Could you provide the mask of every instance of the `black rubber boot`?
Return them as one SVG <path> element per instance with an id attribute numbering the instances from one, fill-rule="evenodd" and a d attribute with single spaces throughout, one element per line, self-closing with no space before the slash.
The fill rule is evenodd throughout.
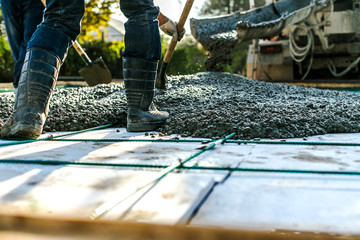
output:
<path id="1" fill-rule="evenodd" d="M 61 62 L 60 58 L 51 52 L 41 49 L 34 48 L 27 51 L 18 86 L 16 90 L 16 95 L 14 109 L 13 113 L 9 120 L 2 126 L 0 134 L 2 138 L 17 138 L 36 139 L 41 135 L 43 128 L 49 109 L 49 102 L 55 86 Z"/>
<path id="2" fill-rule="evenodd" d="M 131 58 L 123 58 L 123 65 L 125 88 L 128 109 L 127 122 L 127 131 L 132 132 L 151 131 L 161 126 L 170 115 L 166 112 L 157 110 L 153 102 L 155 94 L 155 83 L 157 67 L 157 61 L 152 61 L 143 59 Z"/>

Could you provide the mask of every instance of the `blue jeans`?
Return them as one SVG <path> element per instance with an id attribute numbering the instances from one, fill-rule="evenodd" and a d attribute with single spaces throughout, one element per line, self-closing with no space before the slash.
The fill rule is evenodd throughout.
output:
<path id="1" fill-rule="evenodd" d="M 84 12 L 85 7 L 84 4 L 84 0 L 46 0 L 46 7 L 43 20 L 32 36 L 27 46 L 27 50 L 33 48 L 41 48 L 53 52 L 63 61 L 64 61 L 69 47 L 72 45 L 72 41 L 74 41 L 80 33 L 80 25 Z"/>
<path id="2" fill-rule="evenodd" d="M 15 61 L 14 80 L 14 86 L 17 87 L 18 80 L 20 75 L 26 50 L 33 48 L 38 48 L 45 49 L 54 53 L 64 62 L 68 49 L 80 33 L 80 23 L 84 13 L 84 0 L 47 0 L 47 5 L 43 16 L 44 8 L 40 0 L 0 0 L 12 53 Z M 157 18 L 159 13 L 159 8 L 154 6 L 153 0 L 120 0 L 120 5 L 121 9 L 128 20 L 125 26 L 126 31 L 125 38 L 125 49 L 124 56 L 152 60 L 159 60 L 161 56 L 161 44 Z"/>
<path id="3" fill-rule="evenodd" d="M 161 57 L 161 43 L 157 17 L 158 17 L 159 13 L 159 8 L 154 5 L 153 0 L 120 0 L 120 6 L 121 10 L 128 20 L 125 24 L 125 50 L 123 56 L 128 57 L 140 58 L 150 60 L 159 60 Z"/>
<path id="4" fill-rule="evenodd" d="M 4 18 L 5 26 L 14 62 L 14 71 L 13 75 L 14 79 L 14 87 L 17 87 L 26 51 L 27 44 L 37 27 L 41 22 L 43 17 L 43 13 L 44 7 L 40 0 L 0 0 L 2 13 Z"/>

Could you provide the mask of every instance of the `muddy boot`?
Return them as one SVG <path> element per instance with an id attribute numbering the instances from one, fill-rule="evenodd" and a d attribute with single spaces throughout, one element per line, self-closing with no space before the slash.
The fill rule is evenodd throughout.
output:
<path id="1" fill-rule="evenodd" d="M 45 122 L 49 109 L 49 102 L 56 83 L 56 81 L 61 62 L 58 56 L 48 51 L 41 49 L 34 48 L 27 51 L 18 86 L 16 90 L 16 95 L 14 109 L 13 113 L 9 120 L 2 126 L 0 134 L 2 138 L 18 138 L 35 139 L 39 137 L 43 130 L 43 126 Z"/>
<path id="2" fill-rule="evenodd" d="M 168 112 L 158 111 L 153 102 L 155 91 L 155 84 L 157 65 L 157 61 L 152 61 L 143 59 L 131 58 L 123 58 L 123 65 L 125 88 L 128 109 L 127 122 L 127 131 L 131 132 L 150 131 L 154 130 L 163 124 L 169 116 Z"/>

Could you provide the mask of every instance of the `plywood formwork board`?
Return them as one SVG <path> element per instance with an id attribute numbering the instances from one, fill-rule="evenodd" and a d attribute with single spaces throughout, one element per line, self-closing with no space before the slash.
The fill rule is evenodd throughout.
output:
<path id="1" fill-rule="evenodd" d="M 237 167 L 249 157 L 255 147 L 254 145 L 241 145 L 228 143 L 226 144 L 217 146 L 217 147 L 209 151 L 204 153 L 185 166 L 195 165 L 200 166 L 210 167 L 214 166 L 219 167 Z"/>
<path id="2" fill-rule="evenodd" d="M 282 169 L 312 170 L 327 171 L 360 171 L 360 156 L 359 158 L 360 147 L 321 146 L 301 146 L 257 145 L 252 154 L 248 156 L 239 167 L 248 168 Z"/>
<path id="3" fill-rule="evenodd" d="M 102 163 L 157 164 L 169 165 L 174 161 L 187 157 L 198 150 L 196 148 L 201 144 L 197 143 L 167 143 L 145 142 L 106 142 L 78 141 L 74 142 L 52 141 L 40 141 L 36 142 L 9 146 L 4 146 L 0 147 L 1 154 L 0 159 L 44 160 L 77 161 L 101 161 Z M 149 137 L 145 137 L 143 133 L 127 133 L 124 129 L 119 133 L 114 129 L 93 131 L 66 137 L 72 139 L 116 139 L 129 138 L 139 136 L 143 139 L 153 139 Z"/>
<path id="4" fill-rule="evenodd" d="M 106 215 L 104 219 L 118 219 L 135 222 L 146 222 L 171 225 L 172 224 L 187 223 L 194 211 L 210 191 L 214 184 L 215 174 L 197 174 L 188 173 L 184 174 L 171 174 L 167 176 L 153 187 L 150 191 L 125 213 L 121 208 L 116 208 Z M 115 216 L 122 216 L 120 218 Z"/>
<path id="5" fill-rule="evenodd" d="M 350 232 L 358 233 L 354 229 L 360 229 L 359 190 L 356 186 L 360 186 L 358 177 L 323 175 L 307 175 L 276 173 L 241 173 L 233 172 L 224 184 L 218 184 L 191 223 L 196 225 L 229 226 L 260 229 L 283 228 L 296 230 Z M 158 171 L 143 171 L 120 168 L 28 165 L 0 164 L 0 212 L 10 214 L 23 213 L 38 216 L 74 217 L 87 218 L 97 206 L 114 197 L 125 195 L 137 186 L 141 186 L 156 175 Z M 359 171 L 359 157 L 360 147 L 334 146 L 272 145 L 253 144 L 241 145 L 227 143 L 205 153 L 186 164 L 204 166 L 280 169 L 350 171 Z M 42 142 L 37 142 L 0 148 L 0 159 L 49 160 L 112 163 L 155 164 L 167 165 L 185 158 L 198 151 L 199 143 L 109 142 Z M 178 173 L 170 174 L 157 185 L 144 195 L 140 193 L 118 206 L 106 215 L 107 219 L 121 219 L 146 222 L 171 223 L 186 222 L 193 210 L 209 191 L 215 182 L 222 183 L 229 172 L 227 170 L 219 171 L 183 170 Z M 142 138 L 155 139 L 142 133 L 129 133 L 122 129 L 106 129 L 65 137 L 75 139 L 95 139 Z M 334 134 L 330 135 L 308 137 L 308 142 L 360 142 L 360 134 Z M 302 139 L 289 139 L 286 141 L 306 141 Z"/>
<path id="6" fill-rule="evenodd" d="M 42 160 L 61 161 L 76 161 L 109 163 L 132 164 L 144 164 L 169 165 L 180 159 L 184 160 L 191 155 L 199 151 L 201 143 L 195 142 L 104 142 L 82 141 L 71 142 L 57 141 L 41 141 L 31 143 L 9 146 L 0 147 L 1 154 L 0 159 Z M 211 166 L 236 167 L 249 155 L 254 146 L 239 146 L 236 144 L 225 144 L 205 153 L 188 163 L 187 165 Z M 124 129 L 110 129 L 105 129 L 78 134 L 71 136 L 64 137 L 64 139 L 80 139 L 84 140 L 89 139 L 146 139 L 150 140 L 157 139 L 168 139 L 171 137 L 158 137 L 152 138 L 141 133 L 129 133 Z"/>
<path id="7" fill-rule="evenodd" d="M 185 158 L 198 151 L 196 148 L 199 145 L 195 143 L 165 143 L 137 142 L 121 142 L 117 143 L 101 142 L 45 142 L 38 142 L 4 147 L 0 148 L 1 154 L 2 152 L 0 159 L 44 160 L 78 161 L 110 163 L 145 164 L 159 164 L 168 165 L 175 161 Z"/>
<path id="8" fill-rule="evenodd" d="M 116 239 L 137 240 L 151 240 L 155 239 L 160 240 L 187 240 L 191 239 L 206 240 L 236 240 L 240 239 L 245 240 L 312 240 L 335 240 L 339 239 L 344 240 L 352 240 L 359 239 L 359 236 L 353 235 L 340 235 L 321 233 L 282 231 L 253 231 L 238 229 L 222 228 L 200 227 L 202 226 L 166 225 L 112 221 L 90 221 L 75 219 L 66 219 L 38 218 L 26 216 L 16 216 L 0 215 L 0 238 L 3 240 L 45 240 L 64 240 L 62 239 L 71 240 L 85 239 L 94 240 Z"/>
<path id="9" fill-rule="evenodd" d="M 88 218 L 97 207 L 110 200 L 121 200 L 138 188 L 158 177 L 158 171 L 148 171 L 83 167 L 70 167 L 26 165 L 0 164 L 0 212 L 8 214 L 26 214 L 36 216 L 43 216 L 77 218 Z M 186 222 L 201 200 L 206 196 L 213 185 L 216 177 L 221 179 L 226 175 L 197 173 L 173 173 L 168 175 L 147 192 L 148 187 L 119 204 L 114 210 L 105 216 L 112 219 L 126 219 L 135 221 L 159 222 L 169 224 L 173 224 L 181 222 Z"/>
<path id="10" fill-rule="evenodd" d="M 245 168 L 285 169 L 329 171 L 355 171 L 360 172 L 360 146 L 333 146 L 299 145 L 290 145 L 252 144 L 254 147 L 251 154 L 247 155 L 245 160 L 241 163 L 240 167 Z M 309 142 L 322 143 L 326 142 L 333 143 L 360 143 L 360 134 L 331 134 L 327 135 L 310 137 L 305 141 L 302 139 L 289 139 L 286 141 L 295 142 Z"/>
<path id="11" fill-rule="evenodd" d="M 213 192 L 202 206 L 191 223 L 196 225 L 234 227 L 239 228 L 268 230 L 275 229 L 302 231 L 344 233 L 360 234 L 360 178 L 353 176 L 345 176 L 302 174 L 264 173 L 233 173 L 224 184 L 217 185 Z"/>
<path id="12" fill-rule="evenodd" d="M 80 167 L 38 166 L 40 165 L 22 165 L 0 164 L 1 170 L 0 213 L 19 214 L 17 213 L 39 216 L 73 217 L 82 218 L 88 218 L 94 209 L 106 200 L 114 195 L 122 192 L 126 193 L 132 185 L 140 184 L 155 176 L 156 172 L 140 172 L 129 170 L 124 170 L 120 171 L 112 169 Z"/>
<path id="13" fill-rule="evenodd" d="M 198 151 L 196 150 L 197 144 L 189 143 L 182 144 L 180 143 L 166 143 L 134 142 L 107 143 L 101 142 L 37 142 L 24 145 L 11 146 L 1 149 L 3 154 L 0 159 L 12 159 L 35 160 L 49 160 L 74 161 L 111 163 L 144 164 L 157 164 L 168 165 L 175 161 L 185 158 Z"/>

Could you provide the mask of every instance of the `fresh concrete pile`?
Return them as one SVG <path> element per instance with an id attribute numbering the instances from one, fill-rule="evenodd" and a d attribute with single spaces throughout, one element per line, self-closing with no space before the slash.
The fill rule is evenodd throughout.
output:
<path id="1" fill-rule="evenodd" d="M 99 85 L 95 87 L 86 87 L 59 89 L 55 90 L 50 105 L 50 112 L 43 130 L 47 132 L 52 131 L 72 131 L 85 129 L 111 123 L 115 123 L 119 126 L 126 126 L 126 100 L 123 86 L 116 84 L 110 84 L 108 85 Z M 9 117 L 12 111 L 14 100 L 14 95 L 2 94 L 0 98 L 0 119 L 3 121 Z"/>
<path id="2" fill-rule="evenodd" d="M 281 84 L 273 84 L 247 79 L 241 76 L 224 73 L 200 73 L 195 75 L 169 77 L 168 87 L 166 91 L 156 96 L 155 103 L 159 109 L 169 111 L 170 118 L 163 127 L 158 130 L 165 134 L 179 134 L 183 136 L 204 137 L 221 137 L 237 131 L 237 138 L 243 139 L 264 138 L 280 138 L 303 137 L 313 135 L 329 133 L 343 133 L 360 132 L 360 94 L 356 93 L 314 89 Z M 114 84 L 93 87 L 75 88 L 56 90 L 51 103 L 51 111 L 45 127 L 45 131 L 52 131 L 79 130 L 109 123 L 113 123 L 118 127 L 126 127 L 126 102 L 123 86 Z M 0 100 L 1 107 L 0 118 L 7 119 L 13 103 L 13 96 L 3 95 Z"/>

